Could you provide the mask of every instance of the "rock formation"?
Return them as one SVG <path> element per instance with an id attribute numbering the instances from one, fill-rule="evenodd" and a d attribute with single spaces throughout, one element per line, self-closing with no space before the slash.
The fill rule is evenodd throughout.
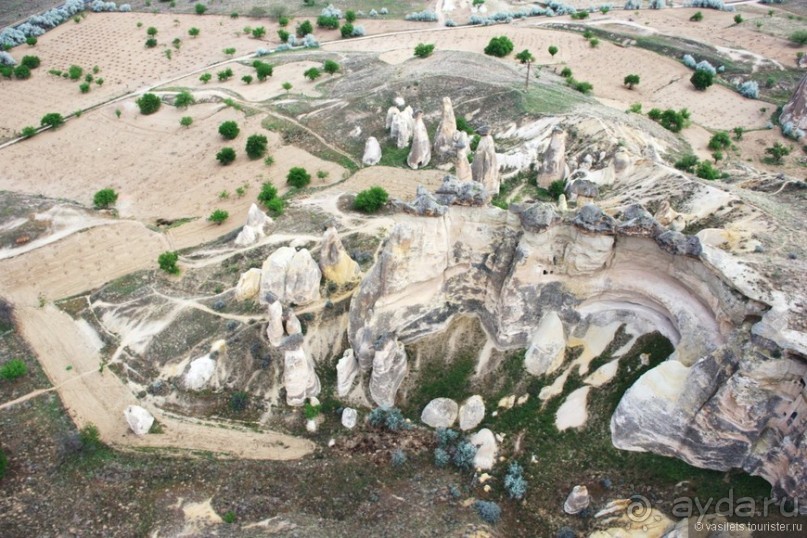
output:
<path id="1" fill-rule="evenodd" d="M 291 348 L 284 351 L 284 360 L 283 383 L 286 390 L 286 400 L 288 405 L 295 406 L 302 406 L 307 398 L 318 396 L 320 389 L 320 382 L 314 368 L 314 362 L 305 353 L 300 340 L 290 344 Z"/>
<path id="2" fill-rule="evenodd" d="M 148 434 L 153 424 L 155 419 L 147 410 L 142 407 L 134 405 L 129 405 L 124 412 L 124 416 L 132 432 L 136 435 L 140 436 Z"/>
<path id="3" fill-rule="evenodd" d="M 421 168 L 429 164 L 431 157 L 431 147 L 426 127 L 423 121 L 423 115 L 422 111 L 416 111 L 414 118 L 414 124 L 412 141 L 412 145 L 407 159 L 407 163 L 410 168 L 415 169 Z"/>
<path id="4" fill-rule="evenodd" d="M 357 424 L 358 414 L 357 410 L 349 407 L 343 409 L 341 417 L 341 423 L 345 428 L 349 429 L 353 429 Z"/>
<path id="5" fill-rule="evenodd" d="M 239 246 L 247 246 L 255 243 L 261 237 L 265 236 L 265 226 L 273 220 L 260 210 L 257 205 L 253 203 L 250 207 L 247 217 L 247 222 L 235 240 L 235 244 Z"/>
<path id="6" fill-rule="evenodd" d="M 456 420 L 458 415 L 458 404 L 453 400 L 446 398 L 437 398 L 430 401 L 424 408 L 421 415 L 421 421 L 425 424 L 433 428 L 448 428 L 452 427 Z"/>
<path id="7" fill-rule="evenodd" d="M 495 463 L 498 449 L 495 436 L 491 430 L 483 428 L 469 438 L 469 442 L 475 446 L 477 450 L 474 460 L 474 467 L 481 470 L 487 470 L 492 469 Z"/>
<path id="8" fill-rule="evenodd" d="M 209 354 L 198 358 L 190 362 L 187 372 L 183 379 L 183 383 L 186 389 L 191 390 L 200 390 L 206 387 L 215 374 L 216 368 L 216 361 Z"/>
<path id="9" fill-rule="evenodd" d="M 283 308 L 281 303 L 274 294 L 268 293 L 265 299 L 267 303 L 267 309 L 268 321 L 266 331 L 267 338 L 272 346 L 280 346 L 284 335 L 283 318 Z"/>
<path id="10" fill-rule="evenodd" d="M 683 231 L 686 226 L 686 220 L 684 215 L 675 211 L 667 200 L 663 200 L 660 205 L 654 217 L 661 225 L 678 232 Z"/>
<path id="11" fill-rule="evenodd" d="M 479 129 L 479 133 L 481 138 L 477 147 L 471 167 L 473 181 L 481 183 L 488 192 L 494 197 L 499 191 L 500 184 L 499 173 L 499 168 L 496 155 L 494 141 L 487 126 Z"/>
<path id="12" fill-rule="evenodd" d="M 447 210 L 446 206 L 438 202 L 436 198 L 423 186 L 419 185 L 416 191 L 416 195 L 415 199 L 412 203 L 403 205 L 403 211 L 414 215 L 430 217 L 438 217 L 444 215 Z"/>
<path id="13" fill-rule="evenodd" d="M 456 118 L 453 109 L 452 103 L 450 97 L 443 97 L 442 102 L 442 113 L 440 122 L 436 133 L 433 147 L 435 155 L 439 156 L 443 156 L 454 151 L 455 135 L 457 133 L 456 124 Z"/>
<path id="14" fill-rule="evenodd" d="M 382 155 L 381 147 L 378 141 L 375 137 L 369 137 L 366 142 L 362 162 L 365 166 L 372 166 L 377 164 L 380 162 Z"/>
<path id="15" fill-rule="evenodd" d="M 272 253 L 263 264 L 262 268 L 261 289 L 261 301 L 265 303 L 265 294 L 271 292 L 282 302 L 287 304 L 292 303 L 303 305 L 320 299 L 319 287 L 321 276 L 320 269 L 307 249 L 296 250 L 290 247 L 281 247 Z"/>
<path id="16" fill-rule="evenodd" d="M 393 107 L 388 113 L 390 137 L 396 141 L 396 146 L 401 149 L 409 145 L 413 135 L 414 125 L 414 119 L 411 107 L 408 107 L 402 112 Z"/>
<path id="17" fill-rule="evenodd" d="M 599 196 L 599 189 L 596 184 L 586 179 L 578 179 L 566 185 L 565 192 L 569 201 L 576 201 L 578 206 L 594 202 Z"/>
<path id="18" fill-rule="evenodd" d="M 782 125 L 792 124 L 793 129 L 799 129 L 803 131 L 807 131 L 807 74 L 805 74 L 788 103 L 783 107 L 779 122 Z"/>
<path id="19" fill-rule="evenodd" d="M 566 134 L 562 129 L 556 128 L 552 131 L 551 138 L 548 147 L 544 153 L 541 167 L 539 171 L 538 182 L 539 186 L 547 189 L 553 181 L 559 180 L 564 178 L 566 173 L 566 162 L 565 158 L 566 144 Z"/>
<path id="20" fill-rule="evenodd" d="M 372 372 L 369 387 L 370 396 L 377 405 L 390 407 L 394 406 L 396 394 L 404 378 L 408 372 L 407 358 L 403 344 L 393 337 L 386 336 L 377 344 L 372 363 Z"/>
<path id="21" fill-rule="evenodd" d="M 437 202 L 444 205 L 483 206 L 489 201 L 491 194 L 483 185 L 474 181 L 462 181 L 452 175 L 446 175 L 441 185 L 435 192 Z"/>
<path id="22" fill-rule="evenodd" d="M 283 317 L 283 322 L 286 334 L 290 336 L 298 334 L 302 334 L 302 327 L 298 317 L 297 317 L 292 310 L 288 310 Z"/>
<path id="23" fill-rule="evenodd" d="M 560 194 L 558 198 L 557 205 L 557 207 L 559 211 L 564 212 L 568 211 L 568 207 L 567 200 L 565 194 Z"/>
<path id="24" fill-rule="evenodd" d="M 551 310 L 541 320 L 531 338 L 530 345 L 525 354 L 525 368 L 531 374 L 537 376 L 553 372 L 558 369 L 564 360 L 566 344 L 566 338 L 563 324 L 557 312 Z"/>
<path id="25" fill-rule="evenodd" d="M 348 395 L 353 387 L 354 381 L 359 371 L 359 364 L 355 357 L 352 349 L 348 348 L 340 359 L 337 364 L 337 393 L 339 397 L 344 397 Z"/>
<path id="26" fill-rule="evenodd" d="M 485 414 L 485 406 L 483 398 L 479 395 L 473 395 L 464 402 L 459 409 L 459 426 L 461 430 L 466 431 L 476 428 L 484 418 Z"/>
<path id="27" fill-rule="evenodd" d="M 358 263 L 351 258 L 346 251 L 338 235 L 337 230 L 333 227 L 329 227 L 324 234 L 321 247 L 320 259 L 319 266 L 322 274 L 326 279 L 339 285 L 345 284 L 358 281 L 361 277 L 361 272 Z"/>
<path id="28" fill-rule="evenodd" d="M 568 496 L 564 504 L 564 512 L 570 515 L 574 515 L 579 513 L 586 509 L 590 504 L 591 500 L 586 486 L 582 485 L 576 485 Z"/>
<path id="29" fill-rule="evenodd" d="M 262 274 L 260 269 L 256 268 L 252 268 L 243 273 L 242 273 L 236 286 L 235 295 L 236 300 L 241 301 L 256 298 L 260 290 L 261 276 Z"/>
<path id="30" fill-rule="evenodd" d="M 467 140 L 461 138 L 456 141 L 454 146 L 455 156 L 455 169 L 454 173 L 458 180 L 462 182 L 467 182 L 473 179 L 471 168 L 468 161 L 469 147 Z"/>

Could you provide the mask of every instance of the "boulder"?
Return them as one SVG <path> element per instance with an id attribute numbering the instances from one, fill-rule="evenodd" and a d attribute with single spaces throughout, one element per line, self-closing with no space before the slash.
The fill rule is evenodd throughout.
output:
<path id="1" fill-rule="evenodd" d="M 362 161 L 365 166 L 372 166 L 377 164 L 380 162 L 382 155 L 381 147 L 378 141 L 375 137 L 369 137 L 366 142 Z"/>
<path id="2" fill-rule="evenodd" d="M 471 436 L 469 440 L 477 449 L 474 459 L 474 465 L 477 469 L 484 470 L 488 470 L 492 469 L 496 461 L 497 448 L 497 444 L 495 436 L 491 430 L 484 428 Z"/>
<path id="3" fill-rule="evenodd" d="M 619 149 L 614 155 L 613 162 L 613 167 L 616 174 L 620 175 L 629 170 L 632 164 L 632 161 L 628 152 L 623 149 Z"/>
<path id="4" fill-rule="evenodd" d="M 464 402 L 459 409 L 459 426 L 461 430 L 466 431 L 476 428 L 484 418 L 485 414 L 485 406 L 483 398 L 479 395 L 473 395 Z"/>
<path id="5" fill-rule="evenodd" d="M 426 127 L 423 121 L 423 115 L 422 111 L 417 111 L 414 117 L 414 124 L 412 144 L 407 160 L 408 166 L 413 169 L 421 168 L 428 165 L 431 159 L 431 147 Z"/>
<path id="6" fill-rule="evenodd" d="M 592 204 L 587 204 L 577 211 L 573 221 L 574 225 L 587 231 L 592 232 L 610 235 L 614 235 L 616 232 L 617 221 L 613 218 L 606 214 L 598 207 Z"/>
<path id="7" fill-rule="evenodd" d="M 385 119 L 385 129 L 390 132 L 390 137 L 395 138 L 397 134 L 392 132 L 393 125 L 395 124 L 395 118 L 400 115 L 401 112 L 398 107 L 392 106 L 388 108 Z"/>
<path id="8" fill-rule="evenodd" d="M 314 363 L 305 353 L 301 345 L 292 349 L 286 350 L 284 354 L 284 362 L 283 383 L 286 390 L 286 400 L 288 405 L 295 406 L 302 406 L 307 398 L 317 396 L 320 391 L 320 382 L 314 368 Z"/>
<path id="9" fill-rule="evenodd" d="M 566 133 L 561 129 L 556 127 L 552 132 L 548 147 L 544 153 L 538 179 L 539 186 L 547 189 L 553 181 L 559 180 L 564 178 L 566 166 L 565 156 L 566 142 Z"/>
<path id="10" fill-rule="evenodd" d="M 436 428 L 448 428 L 452 427 L 457 418 L 458 412 L 458 404 L 453 400 L 446 398 L 437 398 L 430 401 L 423 410 L 421 416 L 421 421 L 429 426 Z"/>
<path id="11" fill-rule="evenodd" d="M 308 304 L 320 298 L 319 287 L 321 276 L 320 269 L 307 249 L 302 249 L 298 251 L 290 247 L 281 247 L 272 253 L 263 264 L 262 268 L 261 289 L 261 301 L 266 303 L 265 295 L 271 291 L 282 303 L 294 303 L 300 305 Z"/>
<path id="12" fill-rule="evenodd" d="M 586 486 L 582 485 L 576 485 L 572 490 L 568 496 L 564 504 L 564 512 L 570 515 L 574 515 L 579 513 L 586 509 L 590 504 L 591 500 Z"/>
<path id="13" fill-rule="evenodd" d="M 241 301 L 256 298 L 260 290 L 261 278 L 261 270 L 257 268 L 252 268 L 243 273 L 242 273 L 236 286 L 235 295 L 236 300 Z"/>
<path id="14" fill-rule="evenodd" d="M 435 137 L 433 148 L 436 155 L 440 156 L 454 151 L 454 137 L 457 131 L 456 126 L 456 118 L 453 109 L 452 103 L 450 97 L 443 97 L 442 102 L 442 110 L 441 119 Z"/>
<path id="15" fill-rule="evenodd" d="M 447 207 L 439 203 L 434 196 L 432 196 L 424 186 L 420 185 L 417 188 L 415 200 L 411 203 L 402 205 L 404 212 L 421 216 L 435 217 L 442 216 L 446 213 Z"/>
<path id="16" fill-rule="evenodd" d="M 578 201 L 578 205 L 580 205 L 584 202 L 590 202 L 597 199 L 599 196 L 599 187 L 594 183 L 586 179 L 577 179 L 566 186 L 565 192 L 569 201 Z"/>
<path id="17" fill-rule="evenodd" d="M 558 196 L 557 207 L 560 212 L 564 212 L 568 211 L 568 207 L 567 200 L 565 194 L 561 194 Z"/>
<path id="18" fill-rule="evenodd" d="M 289 310 L 284 317 L 284 324 L 285 330 L 287 335 L 291 335 L 302 334 L 302 327 L 298 317 L 294 313 L 293 311 Z"/>
<path id="19" fill-rule="evenodd" d="M 253 227 L 244 226 L 237 236 L 233 243 L 237 246 L 248 246 L 253 244 L 257 242 L 258 236 Z"/>
<path id="20" fill-rule="evenodd" d="M 793 96 L 783 108 L 779 121 L 780 125 L 792 124 L 794 129 L 798 129 L 802 131 L 807 131 L 807 74 L 805 74 L 794 92 Z"/>
<path id="21" fill-rule="evenodd" d="M 249 209 L 246 223 L 237 237 L 234 243 L 239 246 L 247 246 L 255 243 L 261 237 L 265 236 L 265 226 L 271 223 L 272 219 L 262 212 L 254 202 Z"/>
<path id="22" fill-rule="evenodd" d="M 340 359 L 337 364 L 337 392 L 338 396 L 344 398 L 349 394 L 353 386 L 354 381 L 359 371 L 359 365 L 352 348 L 348 348 Z"/>
<path id="23" fill-rule="evenodd" d="M 664 230 L 662 226 L 639 204 L 633 204 L 625 209 L 621 217 L 622 221 L 617 227 L 617 231 L 619 235 L 632 236 L 655 237 L 661 234 Z"/>
<path id="24" fill-rule="evenodd" d="M 132 432 L 136 435 L 140 436 L 148 434 L 155 420 L 151 413 L 142 407 L 134 405 L 129 405 L 124 411 L 124 416 Z"/>
<path id="25" fill-rule="evenodd" d="M 478 131 L 482 137 L 477 147 L 471 167 L 472 177 L 473 181 L 480 182 L 492 197 L 498 194 L 500 185 L 499 172 L 499 168 L 496 155 L 494 140 L 487 128 L 483 128 Z"/>
<path id="26" fill-rule="evenodd" d="M 408 372 L 408 365 L 404 345 L 391 336 L 385 336 L 376 345 L 372 365 L 372 372 L 369 387 L 370 396 L 378 406 L 393 407 L 398 389 Z"/>
<path id="27" fill-rule="evenodd" d="M 481 206 L 486 204 L 490 198 L 490 194 L 483 185 L 474 181 L 460 181 L 456 176 L 448 175 L 443 178 L 441 186 L 435 192 L 435 197 L 438 203 L 444 205 Z"/>
<path id="28" fill-rule="evenodd" d="M 561 219 L 559 214 L 557 213 L 553 204 L 540 202 L 530 205 L 525 209 L 521 206 L 513 206 L 518 212 L 518 216 L 522 226 L 525 230 L 536 233 L 540 233 L 545 231 L 554 225 L 559 223 Z"/>
<path id="29" fill-rule="evenodd" d="M 279 300 L 272 294 L 268 294 L 267 301 L 267 311 L 268 319 L 266 331 L 267 338 L 272 346 L 276 347 L 280 345 L 283 339 L 284 334 L 283 319 L 283 307 Z"/>
<path id="30" fill-rule="evenodd" d="M 319 266 L 322 274 L 326 279 L 339 285 L 355 282 L 361 279 L 361 273 L 359 264 L 348 255 L 338 235 L 336 228 L 330 227 L 324 232 L 321 248 Z"/>
<path id="31" fill-rule="evenodd" d="M 341 416 L 341 423 L 344 427 L 348 429 L 352 429 L 356 426 L 358 418 L 358 413 L 356 409 L 350 408 L 348 407 L 343 409 Z"/>
<path id="32" fill-rule="evenodd" d="M 530 345 L 525 354 L 525 368 L 532 375 L 539 376 L 553 372 L 561 366 L 565 356 L 566 338 L 563 324 L 557 312 L 549 311 L 544 315 L 532 336 Z"/>
<path id="33" fill-rule="evenodd" d="M 186 389 L 191 390 L 200 390 L 206 387 L 216 371 L 216 362 L 209 354 L 193 360 L 190 364 L 186 373 L 183 379 L 183 383 Z"/>
<path id="34" fill-rule="evenodd" d="M 678 255 L 683 255 L 696 257 L 700 255 L 702 251 L 702 247 L 699 239 L 695 236 L 688 236 L 676 231 L 669 230 L 656 237 L 656 243 L 665 251 L 671 254 Z"/>

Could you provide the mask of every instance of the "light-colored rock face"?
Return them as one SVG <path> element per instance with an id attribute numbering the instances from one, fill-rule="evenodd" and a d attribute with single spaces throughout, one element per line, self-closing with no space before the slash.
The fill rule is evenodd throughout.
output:
<path id="1" fill-rule="evenodd" d="M 792 123 L 794 129 L 799 129 L 803 131 L 807 131 L 807 73 L 802 79 L 788 103 L 783 107 L 780 119 L 780 124 L 784 126 L 789 123 Z"/>
<path id="2" fill-rule="evenodd" d="M 553 130 L 549 145 L 543 155 L 538 181 L 540 186 L 547 189 L 553 181 L 559 180 L 564 178 L 566 169 L 566 161 L 565 157 L 566 145 L 566 133 L 559 129 Z"/>
<path id="3" fill-rule="evenodd" d="M 578 389 L 572 392 L 558 409 L 555 422 L 556 428 L 561 431 L 572 428 L 580 428 L 584 426 L 588 417 L 587 412 L 587 399 L 591 387 L 586 386 Z"/>
<path id="4" fill-rule="evenodd" d="M 307 249 L 302 249 L 298 251 L 290 247 L 281 247 L 272 253 L 262 265 L 261 292 L 261 301 L 265 303 L 265 297 L 266 293 L 272 293 L 282 302 L 287 304 L 292 303 L 304 305 L 320 299 L 319 287 L 321 276 L 320 269 Z"/>
<path id="5" fill-rule="evenodd" d="M 323 276 L 328 280 L 340 285 L 358 281 L 361 277 L 361 272 L 358 263 L 349 256 L 342 243 L 335 228 L 329 227 L 324 234 L 321 247 L 320 260 L 320 269 Z"/>
<path id="6" fill-rule="evenodd" d="M 491 430 L 483 428 L 469 438 L 469 442 L 475 446 L 477 450 L 474 460 L 474 467 L 478 469 L 485 470 L 492 469 L 495 463 L 498 448 L 495 436 Z"/>
<path id="7" fill-rule="evenodd" d="M 184 377 L 183 382 L 184 386 L 189 390 L 200 390 L 206 387 L 212 378 L 216 370 L 216 361 L 208 355 L 195 359 L 190 364 L 188 370 Z"/>
<path id="8" fill-rule="evenodd" d="M 265 227 L 272 222 L 272 219 L 262 212 L 257 205 L 253 203 L 250 207 L 247 217 L 247 222 L 235 240 L 235 244 L 239 246 L 247 246 L 255 243 L 257 240 L 265 235 Z"/>
<path id="9" fill-rule="evenodd" d="M 456 126 L 456 118 L 453 109 L 452 101 L 449 97 L 442 98 L 442 109 L 441 120 L 435 135 L 434 148 L 434 153 L 439 156 L 454 151 L 455 135 L 457 131 Z"/>
<path id="10" fill-rule="evenodd" d="M 234 242 L 236 246 L 248 246 L 253 244 L 257 242 L 258 236 L 254 228 L 248 226 L 244 226 L 237 236 Z"/>
<path id="11" fill-rule="evenodd" d="M 566 197 L 565 194 L 560 194 L 558 198 L 557 206 L 559 211 L 564 212 L 568 211 L 569 210 Z"/>
<path id="12" fill-rule="evenodd" d="M 140 406 L 130 405 L 124 411 L 124 416 L 132 432 L 136 435 L 140 436 L 148 434 L 153 424 L 155 419 L 147 410 Z"/>
<path id="13" fill-rule="evenodd" d="M 400 113 L 400 109 L 395 106 L 391 106 L 387 111 L 385 118 L 385 129 L 389 131 L 391 130 L 395 119 Z M 393 135 L 391 132 L 391 138 Z"/>
<path id="14" fill-rule="evenodd" d="M 582 485 L 576 485 L 568 496 L 564 504 L 564 512 L 568 514 L 573 515 L 580 513 L 590 505 L 591 500 L 586 486 Z"/>
<path id="15" fill-rule="evenodd" d="M 344 427 L 348 429 L 352 429 L 356 426 L 358 418 L 358 413 L 356 409 L 350 408 L 348 407 L 343 410 L 341 417 L 341 423 Z"/>
<path id="16" fill-rule="evenodd" d="M 260 290 L 261 276 L 261 270 L 257 268 L 252 268 L 242 274 L 236 287 L 235 294 L 236 300 L 241 301 L 256 298 Z"/>
<path id="17" fill-rule="evenodd" d="M 407 160 L 408 166 L 413 169 L 418 169 L 427 166 L 431 159 L 431 145 L 429 139 L 427 130 L 423 120 L 423 114 L 419 110 L 414 117 L 414 124 L 412 144 Z"/>
<path id="18" fill-rule="evenodd" d="M 266 331 L 267 338 L 272 346 L 279 346 L 282 341 L 284 335 L 283 318 L 283 310 L 282 305 L 279 300 L 271 297 L 271 301 L 267 306 L 267 311 L 268 319 Z"/>
<path id="19" fill-rule="evenodd" d="M 375 137 L 370 137 L 366 140 L 362 161 L 365 166 L 372 166 L 377 164 L 380 162 L 382 155 L 381 147 L 378 141 Z"/>
<path id="20" fill-rule="evenodd" d="M 390 125 L 389 129 L 391 138 L 396 141 L 397 148 L 401 149 L 408 146 L 413 137 L 414 123 L 413 113 L 411 107 L 406 107 L 403 112 L 395 110 L 395 112 L 391 112 Z"/>
<path id="21" fill-rule="evenodd" d="M 359 364 L 354 355 L 353 350 L 349 348 L 343 354 L 337 364 L 337 393 L 339 397 L 344 397 L 348 395 L 352 389 L 355 378 L 359 371 Z"/>
<path id="22" fill-rule="evenodd" d="M 372 372 L 369 387 L 370 396 L 378 406 L 393 407 L 398 389 L 408 372 L 408 365 L 404 345 L 393 338 L 388 338 L 375 352 L 372 363 Z"/>
<path id="23" fill-rule="evenodd" d="M 673 209 L 668 201 L 664 199 L 661 203 L 654 217 L 658 221 L 660 225 L 667 227 L 671 230 L 681 232 L 686 226 L 686 218 L 684 214 L 679 213 Z"/>
<path id="24" fill-rule="evenodd" d="M 298 317 L 291 310 L 285 315 L 284 324 L 285 330 L 287 335 L 294 335 L 302 333 L 302 327 Z"/>
<path id="25" fill-rule="evenodd" d="M 500 183 L 499 170 L 493 137 L 489 134 L 481 138 L 474 155 L 473 163 L 471 164 L 472 180 L 482 184 L 489 193 L 494 197 L 499 191 Z"/>
<path id="26" fill-rule="evenodd" d="M 530 345 L 525 355 L 525 367 L 530 374 L 538 376 L 556 371 L 563 362 L 566 344 L 566 338 L 563 324 L 557 312 L 551 310 L 542 319 L 532 336 Z"/>
<path id="27" fill-rule="evenodd" d="M 284 362 L 283 383 L 286 390 L 286 400 L 288 405 L 295 406 L 302 406 L 307 398 L 314 397 L 318 395 L 320 391 L 320 382 L 314 368 L 314 364 L 301 347 L 296 347 L 298 348 L 286 350 L 284 354 Z"/>
<path id="28" fill-rule="evenodd" d="M 462 142 L 455 145 L 455 169 L 454 174 L 459 181 L 466 182 L 471 181 L 473 177 L 470 164 L 468 161 L 469 149 L 469 144 Z"/>
<path id="29" fill-rule="evenodd" d="M 457 419 L 458 411 L 458 404 L 453 400 L 446 398 L 436 398 L 429 402 L 422 411 L 421 418 L 422 422 L 434 428 L 451 428 Z"/>
<path id="30" fill-rule="evenodd" d="M 485 406 L 483 398 L 477 394 L 467 399 L 459 408 L 459 426 L 461 430 L 466 431 L 476 428 L 482 421 L 485 415 Z"/>

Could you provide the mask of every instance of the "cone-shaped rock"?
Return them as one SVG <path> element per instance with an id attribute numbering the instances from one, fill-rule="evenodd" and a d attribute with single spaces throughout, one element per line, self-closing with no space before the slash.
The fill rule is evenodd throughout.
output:
<path id="1" fill-rule="evenodd" d="M 449 97 L 444 97 L 442 101 L 442 113 L 441 120 L 435 137 L 434 146 L 434 151 L 436 155 L 443 155 L 454 151 L 454 138 L 457 131 L 456 126 L 456 120 L 451 100 Z"/>
<path id="2" fill-rule="evenodd" d="M 472 181 L 472 174 L 471 167 L 468 161 L 469 148 L 467 143 L 462 139 L 455 141 L 455 175 L 460 182 Z"/>
<path id="3" fill-rule="evenodd" d="M 484 128 L 479 131 L 482 136 L 476 150 L 471 168 L 472 176 L 473 180 L 482 184 L 489 193 L 494 197 L 499 191 L 500 183 L 498 165 L 493 138 L 490 134 L 488 129 Z"/>
<path id="4" fill-rule="evenodd" d="M 784 126 L 789 123 L 793 124 L 794 129 L 799 129 L 807 131 L 807 75 L 805 75 L 799 84 L 790 100 L 783 108 L 780 118 L 780 124 Z"/>
<path id="5" fill-rule="evenodd" d="M 556 128 L 552 133 L 549 145 L 543 157 L 543 162 L 539 174 L 539 186 L 547 189 L 553 181 L 563 179 L 566 167 L 565 156 L 566 134 L 563 130 Z"/>
<path id="6" fill-rule="evenodd" d="M 412 146 L 407 161 L 408 166 L 413 169 L 417 169 L 426 166 L 430 162 L 431 156 L 431 149 L 427 130 L 423 121 L 423 115 L 422 111 L 417 111 L 414 118 L 414 126 Z"/>

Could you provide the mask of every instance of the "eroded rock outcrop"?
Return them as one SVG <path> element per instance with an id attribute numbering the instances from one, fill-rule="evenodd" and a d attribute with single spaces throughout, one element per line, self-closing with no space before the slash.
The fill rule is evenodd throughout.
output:
<path id="1" fill-rule="evenodd" d="M 321 248 L 319 267 L 323 276 L 328 280 L 337 284 L 341 285 L 357 281 L 361 278 L 361 273 L 359 264 L 348 255 L 340 239 L 337 231 L 334 227 L 330 227 L 324 232 Z"/>
<path id="2" fill-rule="evenodd" d="M 382 155 L 381 147 L 378 141 L 375 137 L 370 137 L 366 140 L 362 161 L 362 163 L 367 166 L 374 166 L 380 162 Z"/>
<path id="3" fill-rule="evenodd" d="M 353 386 L 355 378 L 359 372 L 359 365 L 352 349 L 348 348 L 340 359 L 337 364 L 337 392 L 338 396 L 343 397 L 347 396 L 350 392 Z"/>
<path id="4" fill-rule="evenodd" d="M 792 124 L 793 129 L 799 129 L 803 131 L 807 131 L 807 75 L 805 75 L 797 87 L 788 103 L 784 106 L 779 120 L 781 125 Z"/>
<path id="5" fill-rule="evenodd" d="M 469 442 L 478 449 L 474 458 L 474 467 L 481 470 L 487 470 L 492 469 L 495 463 L 498 448 L 495 436 L 491 430 L 483 428 L 469 438 Z"/>
<path id="6" fill-rule="evenodd" d="M 235 244 L 239 246 L 247 246 L 255 243 L 257 240 L 265 235 L 265 227 L 273 220 L 260 210 L 257 205 L 253 203 L 250 207 L 247 217 L 247 222 L 235 240 Z"/>
<path id="7" fill-rule="evenodd" d="M 471 169 L 473 181 L 480 183 L 492 196 L 498 194 L 500 186 L 499 171 L 494 140 L 488 128 L 483 127 L 478 131 L 481 137 L 475 153 Z"/>
<path id="8" fill-rule="evenodd" d="M 265 303 L 265 295 L 271 291 L 280 301 L 287 304 L 292 303 L 303 305 L 320 299 L 319 287 L 321 272 L 318 266 L 307 249 L 296 250 L 290 247 L 281 247 L 272 253 L 263 264 L 262 268 L 261 289 L 261 301 Z"/>
<path id="9" fill-rule="evenodd" d="M 586 486 L 582 485 L 576 485 L 568 496 L 564 504 L 564 512 L 568 514 L 573 515 L 580 513 L 590 505 L 590 496 Z"/>
<path id="10" fill-rule="evenodd" d="M 454 173 L 458 180 L 464 182 L 471 181 L 473 178 L 470 165 L 468 161 L 469 147 L 468 141 L 464 139 L 460 139 L 455 142 L 454 148 L 455 154 L 455 169 Z"/>
<path id="11" fill-rule="evenodd" d="M 419 185 L 416 191 L 416 196 L 412 203 L 402 205 L 405 212 L 415 215 L 430 217 L 438 217 L 444 215 L 447 210 L 446 205 L 442 204 L 423 186 Z"/>
<path id="12" fill-rule="evenodd" d="M 421 168 L 428 165 L 431 159 L 431 147 L 427 130 L 423 120 L 423 115 L 422 111 L 416 111 L 414 118 L 414 123 L 412 139 L 412 145 L 407 159 L 407 163 L 410 168 L 415 169 Z"/>
<path id="13" fill-rule="evenodd" d="M 286 390 L 286 401 L 289 406 L 302 406 L 307 398 L 316 397 L 320 391 L 320 382 L 315 370 L 313 361 L 305 352 L 299 339 L 297 344 L 290 343 L 290 349 L 285 350 L 284 355 L 283 385 Z"/>
<path id="14" fill-rule="evenodd" d="M 541 320 L 531 338 L 530 345 L 525 354 L 524 366 L 530 374 L 537 376 L 553 372 L 559 368 L 564 359 L 566 344 L 566 338 L 563 324 L 557 312 L 551 310 Z"/>
<path id="15" fill-rule="evenodd" d="M 388 111 L 388 115 L 390 138 L 396 141 L 397 148 L 401 149 L 408 146 L 413 137 L 414 123 L 413 113 L 411 107 L 407 106 L 403 111 L 399 111 L 397 108 L 393 107 Z"/>
<path id="16" fill-rule="evenodd" d="M 482 206 L 486 204 L 490 198 L 491 194 L 482 184 L 474 181 L 462 181 L 454 176 L 448 175 L 443 178 L 441 186 L 435 192 L 435 198 L 437 202 L 443 205 Z"/>
<path id="17" fill-rule="evenodd" d="M 538 179 L 539 186 L 546 188 L 554 181 L 559 180 L 564 178 L 566 173 L 566 162 L 565 158 L 566 144 L 566 134 L 561 128 L 555 128 L 552 132 L 551 138 L 548 147 L 544 153 Z"/>
<path id="18" fill-rule="evenodd" d="M 155 420 L 151 413 L 142 407 L 134 405 L 129 405 L 124 411 L 124 416 L 130 429 L 135 435 L 142 436 L 148 434 Z"/>
<path id="19" fill-rule="evenodd" d="M 438 157 L 454 151 L 455 134 L 457 133 L 456 124 L 456 118 L 453 109 L 452 103 L 450 97 L 443 97 L 442 102 L 442 108 L 441 119 L 436 133 L 434 143 L 434 152 Z"/>
<path id="20" fill-rule="evenodd" d="M 485 404 L 483 398 L 479 395 L 474 395 L 463 402 L 459 409 L 459 428 L 464 431 L 472 430 L 480 424 L 484 418 L 485 414 Z"/>
<path id="21" fill-rule="evenodd" d="M 283 315 L 283 308 L 281 303 L 274 294 L 268 293 L 265 298 L 267 305 L 267 313 L 268 319 L 266 331 L 267 338 L 272 346 L 279 346 L 284 336 Z"/>
<path id="22" fill-rule="evenodd" d="M 261 277 L 262 273 L 260 269 L 256 268 L 251 268 L 240 276 L 239 280 L 236 287 L 235 294 L 236 300 L 241 301 L 256 298 L 260 290 Z"/>
<path id="23" fill-rule="evenodd" d="M 372 372 L 369 387 L 370 396 L 377 405 L 390 407 L 394 406 L 395 398 L 399 387 L 408 372 L 408 365 L 404 345 L 392 337 L 382 337 L 376 348 L 372 363 Z"/>

